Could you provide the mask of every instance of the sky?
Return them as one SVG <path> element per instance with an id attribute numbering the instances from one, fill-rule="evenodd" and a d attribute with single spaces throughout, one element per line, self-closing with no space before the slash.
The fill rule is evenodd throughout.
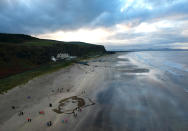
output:
<path id="1" fill-rule="evenodd" d="M 188 0 L 0 0 L 0 33 L 12 33 L 27 34 L 45 39 L 51 39 L 63 41 L 81 41 L 96 44 L 102 44 L 109 50 L 116 50 L 155 48 L 165 48 L 188 49 Z"/>

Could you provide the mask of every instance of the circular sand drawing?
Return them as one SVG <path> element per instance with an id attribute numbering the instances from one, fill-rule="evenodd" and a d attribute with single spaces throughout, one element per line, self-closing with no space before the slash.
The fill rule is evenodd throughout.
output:
<path id="1" fill-rule="evenodd" d="M 91 99 L 83 97 L 81 97 L 73 96 L 68 98 L 62 99 L 63 100 L 59 101 L 59 104 L 57 108 L 55 109 L 53 109 L 53 111 L 59 114 L 63 113 L 67 114 L 71 114 L 75 112 L 78 109 L 84 108 L 88 106 L 94 105 L 95 104 Z"/>

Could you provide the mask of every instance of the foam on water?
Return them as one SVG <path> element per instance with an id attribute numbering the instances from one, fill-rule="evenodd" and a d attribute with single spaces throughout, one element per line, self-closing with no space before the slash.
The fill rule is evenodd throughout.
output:
<path id="1" fill-rule="evenodd" d="M 182 73 L 183 72 L 188 72 L 188 66 L 184 59 L 181 61 L 180 61 L 183 58 L 177 55 L 175 57 L 173 53 L 177 53 L 177 52 L 168 52 L 168 56 L 167 53 L 161 52 L 134 52 L 129 54 L 129 57 L 131 57 L 132 61 L 138 61 L 142 63 L 143 64 L 150 66 L 154 68 L 160 69 L 161 71 L 168 72 L 174 75 L 179 76 L 183 76 Z M 185 57 L 187 53 L 183 52 L 178 52 L 180 53 L 185 53 Z M 172 56 L 169 54 L 173 54 Z M 178 61 L 176 61 L 177 59 Z"/>

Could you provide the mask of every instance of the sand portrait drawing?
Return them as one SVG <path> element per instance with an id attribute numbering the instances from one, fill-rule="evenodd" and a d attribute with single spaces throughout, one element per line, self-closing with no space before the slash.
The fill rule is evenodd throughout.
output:
<path id="1" fill-rule="evenodd" d="M 63 113 L 68 114 L 72 114 L 76 112 L 74 111 L 80 111 L 84 108 L 88 106 L 90 106 L 96 104 L 88 98 L 79 97 L 75 96 L 73 96 L 68 98 L 62 99 L 63 100 L 59 101 L 59 104 L 57 108 L 58 109 L 53 109 L 53 111 L 60 114 Z"/>

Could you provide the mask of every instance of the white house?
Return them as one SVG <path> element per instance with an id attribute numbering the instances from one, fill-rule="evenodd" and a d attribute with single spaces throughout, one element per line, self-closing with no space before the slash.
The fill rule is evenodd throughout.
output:
<path id="1" fill-rule="evenodd" d="M 51 56 L 51 60 L 55 62 L 57 61 L 55 57 L 53 56 Z"/>
<path id="2" fill-rule="evenodd" d="M 56 58 L 59 59 L 64 59 L 69 58 L 69 54 L 65 53 L 61 53 L 57 54 Z"/>
<path id="3" fill-rule="evenodd" d="M 77 58 L 77 56 L 71 56 L 67 53 L 58 53 L 56 57 L 52 56 L 51 55 L 51 60 L 55 62 L 58 60 L 60 60 L 64 59 L 69 60 Z"/>

